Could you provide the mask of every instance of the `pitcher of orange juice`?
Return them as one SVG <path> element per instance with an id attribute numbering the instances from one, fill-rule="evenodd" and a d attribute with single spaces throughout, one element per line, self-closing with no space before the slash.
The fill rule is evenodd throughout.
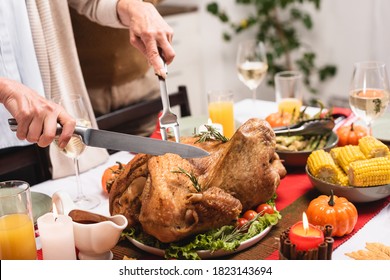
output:
<path id="1" fill-rule="evenodd" d="M 274 78 L 275 86 L 276 101 L 278 105 L 278 112 L 288 112 L 292 114 L 296 117 L 298 116 L 302 105 L 303 90 L 302 85 L 302 74 L 297 71 L 283 71 L 277 73 Z"/>
<path id="2" fill-rule="evenodd" d="M 227 89 L 227 91 L 223 90 L 208 91 L 208 107 L 209 117 L 213 123 L 217 123 L 222 125 L 223 129 L 223 133 L 227 138 L 231 138 L 235 131 L 234 115 L 233 102 L 233 93 Z"/>
<path id="3" fill-rule="evenodd" d="M 35 238 L 35 234 L 33 222 L 30 187 L 27 182 L 19 181 L 7 181 L 3 182 L 0 182 L 0 260 L 33 260 L 37 258 Z"/>

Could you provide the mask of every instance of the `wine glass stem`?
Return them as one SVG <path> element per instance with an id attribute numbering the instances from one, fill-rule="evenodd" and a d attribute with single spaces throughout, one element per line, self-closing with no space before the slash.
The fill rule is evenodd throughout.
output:
<path id="1" fill-rule="evenodd" d="M 256 96 L 257 92 L 256 93 L 257 88 L 253 89 L 252 90 L 252 98 L 254 102 L 256 100 Z"/>
<path id="2" fill-rule="evenodd" d="M 75 177 L 76 178 L 77 190 L 77 196 L 75 200 L 76 201 L 78 201 L 84 198 L 86 196 L 83 194 L 82 187 L 80 178 L 79 165 L 79 161 L 77 156 L 76 158 L 74 158 Z"/>
<path id="3" fill-rule="evenodd" d="M 367 125 L 367 135 L 372 136 L 372 122 L 368 122 Z"/>

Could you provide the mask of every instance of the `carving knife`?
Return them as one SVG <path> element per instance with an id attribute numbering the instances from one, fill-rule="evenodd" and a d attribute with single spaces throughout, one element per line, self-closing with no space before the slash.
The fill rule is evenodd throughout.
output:
<path id="1" fill-rule="evenodd" d="M 168 153 L 173 153 L 185 158 L 195 158 L 209 156 L 208 152 L 195 146 L 173 142 L 174 141 L 166 141 L 140 136 L 121 133 L 103 130 L 94 129 L 76 125 L 74 132 L 74 134 L 81 136 L 83 142 L 88 146 L 96 147 L 120 151 L 127 151 L 135 153 L 141 153 L 153 155 L 162 155 Z M 8 122 L 12 131 L 17 131 L 17 123 L 15 119 L 9 119 Z M 62 130 L 62 126 L 58 125 L 56 134 L 59 135 Z"/>

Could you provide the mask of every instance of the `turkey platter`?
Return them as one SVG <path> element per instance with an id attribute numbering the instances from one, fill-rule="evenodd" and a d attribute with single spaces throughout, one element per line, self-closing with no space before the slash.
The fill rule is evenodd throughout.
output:
<path id="1" fill-rule="evenodd" d="M 136 155 L 126 166 L 115 181 L 109 193 L 109 205 L 111 215 L 121 214 L 127 217 L 129 227 L 140 225 L 143 231 L 166 243 L 178 241 L 195 234 L 235 223 L 240 213 L 267 201 L 272 198 L 281 179 L 286 175 L 286 171 L 275 151 L 275 135 L 272 129 L 266 121 L 253 118 L 241 125 L 231 139 L 227 141 L 211 138 L 201 142 L 199 136 L 181 138 L 181 142 L 197 146 L 209 152 L 210 156 L 202 158 L 184 159 L 175 154 L 166 154 L 162 156 L 153 156 L 142 154 Z"/>

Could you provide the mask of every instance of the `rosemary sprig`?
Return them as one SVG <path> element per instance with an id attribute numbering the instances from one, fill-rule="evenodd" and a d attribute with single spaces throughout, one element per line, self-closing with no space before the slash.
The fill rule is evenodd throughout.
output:
<path id="1" fill-rule="evenodd" d="M 189 173 L 185 170 L 182 168 L 178 167 L 179 170 L 174 170 L 170 172 L 175 173 L 180 173 L 184 174 L 189 178 L 197 192 L 201 192 L 201 186 L 198 181 L 198 180 L 192 172 L 190 173 Z"/>
<path id="2" fill-rule="evenodd" d="M 194 143 L 200 143 L 212 140 L 218 140 L 224 143 L 228 141 L 229 139 L 227 138 L 210 125 L 204 125 L 206 128 L 208 130 L 194 135 L 194 137 L 199 137 L 199 139 Z"/>

